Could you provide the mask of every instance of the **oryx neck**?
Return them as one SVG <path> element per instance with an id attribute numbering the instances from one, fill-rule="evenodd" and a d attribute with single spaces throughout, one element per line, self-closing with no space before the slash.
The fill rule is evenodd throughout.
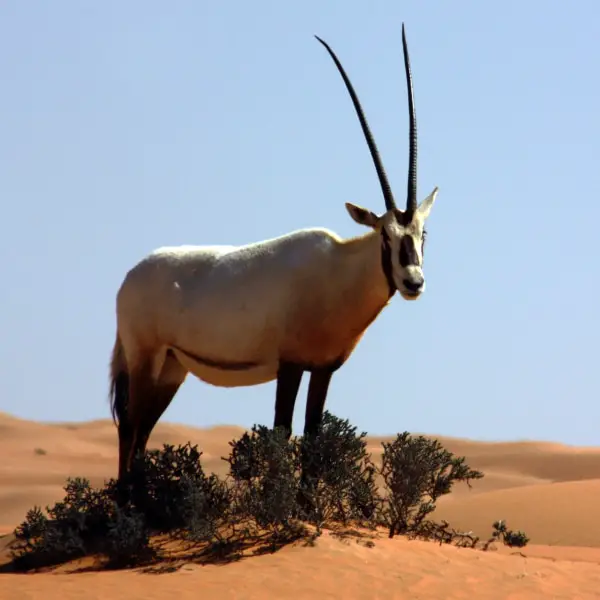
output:
<path id="1" fill-rule="evenodd" d="M 353 255 L 356 261 L 354 276 L 364 292 L 372 301 L 381 302 L 384 307 L 396 290 L 392 277 L 391 254 L 388 243 L 386 252 L 381 232 L 371 231 L 363 235 L 349 239 L 344 244 L 349 255 Z"/>

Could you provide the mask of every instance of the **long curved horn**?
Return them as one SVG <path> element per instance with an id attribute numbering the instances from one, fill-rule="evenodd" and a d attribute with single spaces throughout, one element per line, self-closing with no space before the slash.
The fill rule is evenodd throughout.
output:
<path id="1" fill-rule="evenodd" d="M 392 192 L 386 173 L 382 164 L 380 156 L 359 100 L 351 83 L 340 62 L 334 52 L 324 40 L 315 35 L 316 39 L 325 47 L 335 63 L 344 81 L 351 98 L 360 123 L 374 163 L 378 176 L 384 198 L 387 211 L 396 208 L 396 204 Z"/>
<path id="2" fill-rule="evenodd" d="M 402 35 L 404 62 L 406 75 L 410 122 L 409 147 L 409 165 L 407 189 L 407 194 L 406 213 L 413 214 L 417 208 L 417 132 L 416 113 L 414 103 L 412 76 L 405 32 L 404 22 L 402 25 Z"/>

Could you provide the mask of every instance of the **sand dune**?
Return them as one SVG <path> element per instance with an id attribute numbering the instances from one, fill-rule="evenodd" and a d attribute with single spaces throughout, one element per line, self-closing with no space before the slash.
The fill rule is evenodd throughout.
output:
<path id="1" fill-rule="evenodd" d="M 314 548 L 288 547 L 273 555 L 253 558 L 222 567 L 187 565 L 178 572 L 157 577 L 143 576 L 133 572 L 18 576 L 0 575 L 1 598 L 49 597 L 50 584 L 60 598 L 131 598 L 132 585 L 143 587 L 143 598 L 161 598 L 174 593 L 180 597 L 259 598 L 307 598 L 315 596 L 326 598 L 485 598 L 600 598 L 600 448 L 578 448 L 547 442 L 488 443 L 436 436 L 450 451 L 467 457 L 468 464 L 485 472 L 485 479 L 474 482 L 471 489 L 464 485 L 438 503 L 437 517 L 449 520 L 454 526 L 487 536 L 495 519 L 505 518 L 510 527 L 526 531 L 532 541 L 522 554 L 511 554 L 506 547 L 494 552 L 481 552 L 400 539 L 379 539 L 373 548 L 324 536 Z M 0 412 L 0 532 L 8 533 L 23 519 L 27 509 L 36 504 L 44 506 L 62 498 L 66 476 L 86 476 L 96 485 L 115 475 L 117 456 L 115 427 L 109 419 L 84 423 L 45 424 L 21 420 Z M 159 423 L 149 443 L 155 448 L 165 443 L 197 443 L 202 450 L 205 469 L 223 474 L 227 467 L 220 457 L 228 454 L 228 443 L 245 430 L 232 426 L 198 429 L 170 423 Z M 375 456 L 381 453 L 381 438 L 369 438 L 369 448 Z"/>
<path id="2" fill-rule="evenodd" d="M 478 494 L 468 497 L 454 498 L 450 495 L 439 502 L 437 517 L 446 519 L 459 529 L 470 529 L 483 536 L 488 532 L 492 522 L 499 518 L 505 518 L 513 527 L 525 530 L 530 538 L 538 544 L 569 546 L 600 546 L 600 519 L 598 515 L 600 507 L 600 479 L 554 483 L 545 483 L 517 487 Z"/>

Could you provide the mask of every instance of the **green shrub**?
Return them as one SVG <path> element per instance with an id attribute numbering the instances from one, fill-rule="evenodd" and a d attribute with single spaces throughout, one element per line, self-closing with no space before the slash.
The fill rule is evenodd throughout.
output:
<path id="1" fill-rule="evenodd" d="M 386 526 L 390 537 L 401 533 L 475 548 L 479 539 L 452 530 L 446 522 L 439 524 L 429 519 L 438 498 L 451 492 L 453 483 L 481 478 L 484 474 L 470 468 L 463 457 L 456 457 L 442 447 L 438 441 L 402 433 L 391 443 L 383 443 L 381 466 L 373 463 L 368 452 L 364 432 L 360 433 L 347 421 L 325 412 L 322 424 L 314 435 L 288 439 L 284 431 L 256 425 L 238 439 L 230 442 L 230 455 L 224 459 L 229 465 L 229 473 L 225 479 L 204 473 L 201 463 L 201 452 L 189 443 L 177 447 L 165 444 L 161 450 L 152 450 L 134 461 L 132 472 L 135 492 L 125 506 L 118 507 L 116 481 L 110 480 L 100 489 L 92 489 L 87 479 L 69 479 L 65 487 L 65 498 L 43 512 L 38 506 L 29 511 L 25 520 L 15 531 L 17 540 L 13 553 L 15 567 L 25 570 L 58 563 L 89 555 L 97 555 L 113 566 L 139 565 L 161 557 L 151 542 L 152 535 L 161 534 L 202 545 L 204 555 L 223 557 L 223 553 L 258 540 L 272 550 L 309 532 L 304 524 L 316 525 L 317 535 L 328 526 Z M 503 521 L 497 521 L 493 536 L 487 544 L 500 539 L 509 546 L 522 547 L 529 541 L 523 532 L 508 530 Z M 375 483 L 379 476 L 383 483 L 380 491 Z"/>
<path id="2" fill-rule="evenodd" d="M 493 532 L 491 537 L 486 543 L 484 547 L 487 550 L 490 544 L 501 539 L 505 546 L 522 548 L 526 546 L 530 540 L 525 533 L 519 530 L 515 531 L 508 529 L 504 520 L 498 520 L 493 523 Z"/>
<path id="3" fill-rule="evenodd" d="M 113 487 L 111 482 L 102 490 L 94 490 L 87 479 L 77 478 L 67 480 L 64 500 L 47 509 L 48 516 L 44 515 L 39 507 L 35 507 L 27 513 L 25 521 L 14 531 L 18 543 L 13 551 L 16 566 L 24 569 L 48 566 L 89 555 L 99 553 L 105 554 L 110 562 L 120 563 L 128 557 L 134 558 L 149 554 L 148 538 L 144 523 L 140 523 L 141 516 L 124 513 L 111 498 Z"/>
<path id="4" fill-rule="evenodd" d="M 172 532 L 184 529 L 190 530 L 193 536 L 205 539 L 215 532 L 217 519 L 225 515 L 230 499 L 224 484 L 214 475 L 206 476 L 200 461 L 202 453 L 188 442 L 177 447 L 165 443 L 162 450 L 155 449 L 147 452 L 144 457 L 138 457 L 133 465 L 132 475 L 139 491 L 133 497 L 133 507 L 136 512 L 143 514 L 149 528 L 154 532 Z"/>
<path id="5" fill-rule="evenodd" d="M 246 432 L 239 440 L 230 442 L 231 451 L 230 456 L 224 459 L 229 465 L 229 474 L 233 481 L 236 515 L 243 520 L 252 519 L 259 528 L 269 528 L 276 533 L 287 527 L 298 512 L 297 498 L 299 489 L 299 458 L 298 447 L 294 440 L 288 440 L 284 428 L 271 429 L 254 425 L 250 433 Z"/>
<path id="6" fill-rule="evenodd" d="M 107 557 L 110 566 L 132 566 L 155 556 L 155 552 L 150 546 L 149 533 L 144 516 L 128 508 L 121 509 L 114 504 L 114 510 L 107 524 L 107 531 L 104 543 L 98 544 L 97 549 Z"/>
<path id="7" fill-rule="evenodd" d="M 357 436 L 356 427 L 350 425 L 349 421 L 338 418 L 326 411 L 321 425 L 316 434 L 303 437 L 300 441 L 303 471 L 301 495 L 303 517 L 316 524 L 319 530 L 325 523 L 336 522 L 345 525 L 352 523 L 367 525 L 373 525 L 380 502 L 376 481 L 376 469 L 367 450 L 366 431 Z"/>
<path id="8" fill-rule="evenodd" d="M 484 473 L 471 469 L 466 463 L 464 457 L 458 458 L 442 447 L 439 441 L 426 438 L 422 436 L 413 437 L 407 432 L 398 435 L 392 443 L 383 443 L 382 465 L 380 471 L 385 483 L 385 501 L 381 513 L 381 521 L 388 529 L 389 537 L 418 530 L 423 524 L 427 516 L 435 510 L 435 502 L 441 496 L 449 493 L 456 482 L 465 481 L 470 485 L 470 480 L 482 478 Z"/>

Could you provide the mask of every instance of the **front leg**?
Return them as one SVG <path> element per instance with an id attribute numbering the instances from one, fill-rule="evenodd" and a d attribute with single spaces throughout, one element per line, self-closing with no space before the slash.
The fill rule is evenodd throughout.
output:
<path id="1" fill-rule="evenodd" d="M 317 433 L 321 424 L 330 382 L 334 371 L 330 368 L 320 368 L 312 371 L 309 385 L 306 409 L 304 435 L 305 440 L 311 437 Z M 298 501 L 302 509 L 309 515 L 313 509 L 311 499 L 314 492 L 314 483 L 319 474 L 319 467 L 310 456 L 311 452 L 303 445 L 301 453 L 301 464 L 302 462 L 300 488 L 298 496 Z"/>
<path id="2" fill-rule="evenodd" d="M 321 423 L 330 382 L 334 371 L 329 367 L 315 369 L 311 374 L 308 392 L 306 409 L 304 435 L 316 434 Z"/>
<path id="3" fill-rule="evenodd" d="M 278 427 L 285 427 L 288 439 L 291 437 L 293 416 L 295 404 L 303 373 L 303 368 L 297 364 L 282 361 L 279 367 L 277 379 L 274 425 L 274 429 Z"/>

